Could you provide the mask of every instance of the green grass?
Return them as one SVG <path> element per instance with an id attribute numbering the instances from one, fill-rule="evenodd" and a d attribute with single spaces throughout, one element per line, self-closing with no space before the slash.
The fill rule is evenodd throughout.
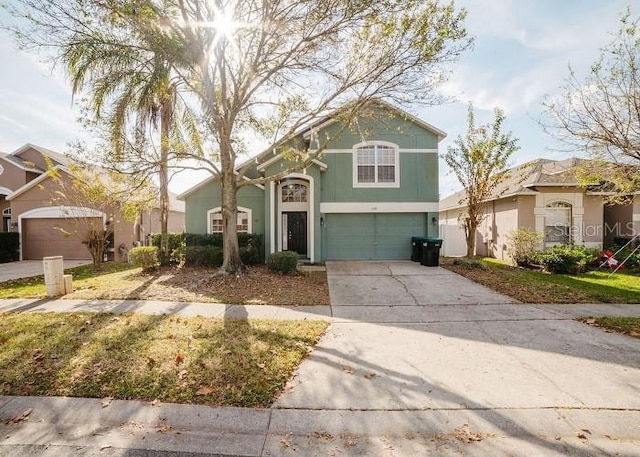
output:
<path id="1" fill-rule="evenodd" d="M 317 321 L 226 320 L 195 317 L 95 314 L 86 313 L 2 313 L 0 317 L 0 395 L 15 395 L 69 396 L 123 399 L 252 407 L 266 407 L 272 403 L 294 371 L 325 331 L 329 323 Z"/>
<path id="2" fill-rule="evenodd" d="M 526 303 L 640 303 L 640 275 L 632 273 L 619 271 L 612 275 L 609 270 L 591 271 L 577 275 L 549 274 L 544 272 L 513 267 L 493 258 L 482 258 L 482 264 L 487 268 L 473 268 L 464 264 L 454 265 L 452 259 L 445 259 L 443 266 L 499 292 Z"/>
<path id="3" fill-rule="evenodd" d="M 119 276 L 116 273 L 140 271 L 135 266 L 125 263 L 105 263 L 100 270 L 96 271 L 92 265 L 85 265 L 65 270 L 65 274 L 73 274 L 74 288 L 92 287 L 95 283 L 103 283 L 112 286 L 115 278 Z M 0 284 L 0 299 L 19 298 L 43 298 L 46 294 L 43 275 L 28 278 L 12 280 Z"/>
<path id="4" fill-rule="evenodd" d="M 612 331 L 629 335 L 640 338 L 640 318 L 636 317 L 602 317 L 598 318 L 585 318 L 580 320 Z"/>

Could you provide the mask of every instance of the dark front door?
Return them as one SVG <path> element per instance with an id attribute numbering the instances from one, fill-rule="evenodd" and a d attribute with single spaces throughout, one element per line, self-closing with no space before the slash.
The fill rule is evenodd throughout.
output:
<path id="1" fill-rule="evenodd" d="M 294 251 L 301 255 L 307 256 L 307 212 L 285 212 L 287 244 L 287 250 Z"/>

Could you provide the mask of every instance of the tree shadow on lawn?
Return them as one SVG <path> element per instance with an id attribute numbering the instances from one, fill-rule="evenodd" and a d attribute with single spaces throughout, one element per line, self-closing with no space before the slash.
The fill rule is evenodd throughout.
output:
<path id="1" fill-rule="evenodd" d="M 57 396 L 127 399 L 213 405 L 268 406 L 300 362 L 307 354 L 324 324 L 320 325 L 308 335 L 295 330 L 296 322 L 248 321 L 244 319 L 225 319 L 185 318 L 180 316 L 76 313 L 3 314 L 0 324 L 0 338 L 3 342 L 3 350 L 0 354 L 0 395 Z M 211 391 L 197 392 L 204 387 L 210 387 Z"/>

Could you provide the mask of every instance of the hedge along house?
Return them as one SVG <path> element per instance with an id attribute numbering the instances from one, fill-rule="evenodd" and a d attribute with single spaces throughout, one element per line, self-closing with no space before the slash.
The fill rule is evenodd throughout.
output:
<path id="1" fill-rule="evenodd" d="M 538 159 L 508 170 L 509 177 L 485 203 L 483 220 L 476 233 L 476 254 L 510 260 L 509 249 L 509 234 L 520 228 L 535 230 L 543 235 L 542 248 L 563 244 L 574 244 L 599 249 L 612 245 L 615 238 L 629 239 L 640 232 L 640 195 L 629 195 L 625 204 L 608 204 L 606 198 L 613 194 L 602 190 L 602 185 L 585 187 L 580 184 L 578 176 L 581 170 L 589 169 L 589 160 L 572 158 L 563 160 Z M 466 254 L 466 244 L 464 232 L 459 221 L 466 209 L 463 203 L 464 193 L 460 191 L 440 201 L 440 224 L 441 236 L 444 240 L 444 256 L 462 256 Z"/>
<path id="2" fill-rule="evenodd" d="M 278 147 L 265 151 L 239 167 L 252 164 L 246 175 L 251 178 L 275 176 L 288 169 L 296 170 L 279 179 L 242 187 L 238 191 L 238 231 L 264 235 L 265 255 L 279 251 L 292 250 L 311 263 L 328 260 L 349 259 L 409 259 L 411 254 L 411 236 L 438 236 L 438 144 L 445 136 L 444 132 L 392 105 L 378 101 L 368 105 L 347 127 L 333 114 L 298 133 L 291 141 L 312 152 L 324 149 L 306 168 L 297 169 L 286 159 L 286 148 Z M 222 233 L 220 181 L 212 176 L 179 196 L 186 204 L 186 230 L 190 233 Z"/>

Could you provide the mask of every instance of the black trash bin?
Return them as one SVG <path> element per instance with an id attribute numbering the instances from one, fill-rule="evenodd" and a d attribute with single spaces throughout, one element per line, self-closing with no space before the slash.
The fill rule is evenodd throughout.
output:
<path id="1" fill-rule="evenodd" d="M 415 262 L 421 262 L 422 256 L 422 249 L 423 251 L 422 243 L 426 238 L 419 236 L 411 237 L 412 252 L 411 256 L 411 260 Z"/>
<path id="2" fill-rule="evenodd" d="M 422 242 L 422 252 L 421 265 L 426 266 L 439 266 L 440 249 L 442 245 L 442 239 L 436 238 L 424 238 Z"/>

